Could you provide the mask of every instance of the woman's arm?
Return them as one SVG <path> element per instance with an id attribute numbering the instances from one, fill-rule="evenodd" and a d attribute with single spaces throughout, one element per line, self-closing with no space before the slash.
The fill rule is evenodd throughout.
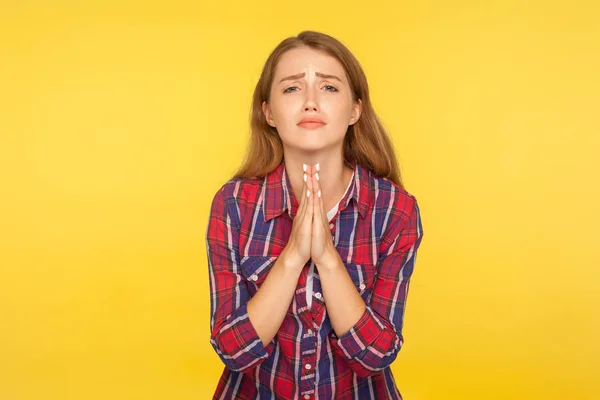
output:
<path id="1" fill-rule="evenodd" d="M 319 268 L 327 310 L 338 338 L 330 338 L 334 351 L 345 359 L 358 376 L 364 377 L 375 374 L 387 367 L 394 361 L 403 343 L 402 332 L 404 313 L 409 284 L 416 260 L 416 253 L 423 236 L 422 224 L 417 203 L 415 199 L 406 210 L 399 210 L 384 237 L 380 249 L 382 254 L 377 265 L 378 274 L 373 286 L 373 292 L 368 304 L 362 307 L 363 302 L 349 276 L 342 279 L 341 274 L 348 275 L 347 270 Z M 344 281 L 343 285 L 337 284 Z"/>
<path id="2" fill-rule="evenodd" d="M 334 331 L 337 336 L 341 337 L 345 334 L 357 323 L 361 316 L 365 314 L 366 305 L 350 276 L 341 258 L 338 258 L 337 263 L 331 266 L 318 266 L 319 275 L 327 311 Z"/>
<path id="3" fill-rule="evenodd" d="M 304 182 L 300 195 L 300 204 L 293 222 L 291 232 L 286 246 L 257 292 L 248 303 L 248 314 L 264 345 L 271 341 L 279 329 L 293 298 L 299 276 L 305 264 L 310 259 L 314 196 L 309 198 L 309 192 L 307 183 L 308 177 L 306 173 L 308 166 L 304 166 Z"/>
<path id="4" fill-rule="evenodd" d="M 209 222 L 206 233 L 210 288 L 211 292 L 211 343 L 227 367 L 232 370 L 241 371 L 257 365 L 269 356 L 273 346 L 272 342 L 283 321 L 293 297 L 299 276 L 306 262 L 310 257 L 310 240 L 312 217 L 312 207 L 306 197 L 302 196 L 297 214 L 294 220 L 291 233 L 287 244 L 256 293 L 250 298 L 245 279 L 240 270 L 239 238 L 240 234 L 240 218 L 236 200 L 232 193 L 238 192 L 240 181 L 231 181 L 216 194 L 212 202 Z M 301 193 L 308 193 L 305 182 Z"/>
<path id="5" fill-rule="evenodd" d="M 265 347 L 271 342 L 281 325 L 286 314 L 295 292 L 300 273 L 303 270 L 297 266 L 290 265 L 286 258 L 286 251 L 284 250 L 270 271 L 259 289 L 247 304 L 247 311 L 251 321 Z"/>
<path id="6" fill-rule="evenodd" d="M 238 243 L 240 234 L 239 229 L 240 220 L 237 210 L 236 200 L 233 194 L 240 182 L 228 182 L 215 194 L 211 207 L 210 215 L 206 233 L 206 239 L 209 275 L 211 312 L 210 316 L 211 344 L 227 368 L 234 371 L 244 371 L 256 366 L 269 357 L 273 347 L 270 343 L 265 346 L 249 318 L 247 308 L 250 297 L 246 280 L 241 271 Z"/>

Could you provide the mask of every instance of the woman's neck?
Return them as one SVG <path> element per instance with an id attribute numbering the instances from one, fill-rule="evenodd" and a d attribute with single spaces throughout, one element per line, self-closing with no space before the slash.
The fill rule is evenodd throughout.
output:
<path id="1" fill-rule="evenodd" d="M 317 157 L 305 157 L 301 159 L 290 156 L 284 156 L 285 168 L 291 184 L 294 194 L 299 204 L 301 200 L 300 196 L 303 184 L 303 164 L 312 165 L 319 163 L 319 181 L 326 214 L 334 207 L 344 194 L 347 188 L 353 172 L 344 162 L 343 158 L 334 158 L 330 157 L 317 159 Z"/>

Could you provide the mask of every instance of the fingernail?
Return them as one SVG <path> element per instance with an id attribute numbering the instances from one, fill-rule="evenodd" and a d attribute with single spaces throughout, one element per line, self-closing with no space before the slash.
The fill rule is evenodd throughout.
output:
<path id="1" fill-rule="evenodd" d="M 321 192 L 319 189 L 318 194 L 319 199 L 321 196 Z"/>
<path id="2" fill-rule="evenodd" d="M 318 162 L 316 165 L 316 170 L 319 171 L 320 170 L 320 166 Z"/>
<path id="3" fill-rule="evenodd" d="M 306 172 L 307 170 L 307 165 L 303 163 L 303 171 Z"/>
<path id="4" fill-rule="evenodd" d="M 307 190 L 307 197 L 310 197 L 310 190 Z"/>
<path id="5" fill-rule="evenodd" d="M 319 175 L 317 171 L 316 176 L 316 180 L 319 181 Z"/>
<path id="6" fill-rule="evenodd" d="M 304 174 L 303 178 L 306 183 L 307 181 L 307 176 L 308 175 Z"/>

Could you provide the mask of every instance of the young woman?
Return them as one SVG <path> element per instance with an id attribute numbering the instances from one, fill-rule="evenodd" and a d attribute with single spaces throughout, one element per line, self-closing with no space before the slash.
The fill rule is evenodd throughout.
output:
<path id="1" fill-rule="evenodd" d="M 281 41 L 267 60 L 253 96 L 250 144 L 245 161 L 236 175 L 222 186 L 213 198 L 206 235 L 211 297 L 211 344 L 226 366 L 213 398 L 220 399 L 401 399 L 390 368 L 403 343 L 402 327 L 409 282 L 423 233 L 419 210 L 415 197 L 403 188 L 393 147 L 371 104 L 366 77 L 357 60 L 343 44 L 330 36 L 311 30 Z"/>

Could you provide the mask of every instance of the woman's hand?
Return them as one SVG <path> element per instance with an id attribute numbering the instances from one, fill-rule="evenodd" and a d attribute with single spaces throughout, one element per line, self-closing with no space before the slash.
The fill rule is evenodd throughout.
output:
<path id="1" fill-rule="evenodd" d="M 329 223 L 325 209 L 319 181 L 319 163 L 313 166 L 309 166 L 310 175 L 309 182 L 309 190 L 312 190 L 311 196 L 313 200 L 311 203 L 313 207 L 313 211 L 311 243 L 310 257 L 318 267 L 322 268 L 331 265 L 336 265 L 339 258 L 339 254 L 333 243 L 329 227 Z"/>
<path id="2" fill-rule="evenodd" d="M 336 265 L 339 255 L 333 243 L 321 192 L 319 177 L 319 163 L 312 166 L 305 165 L 304 182 L 301 193 L 299 207 L 293 222 L 292 229 L 288 242 L 282 254 L 285 260 L 285 264 L 294 269 L 302 269 L 308 260 L 312 259 L 317 266 L 322 268 L 328 265 Z"/>
<path id="3" fill-rule="evenodd" d="M 281 255 L 284 257 L 285 265 L 294 269 L 302 269 L 311 256 L 311 241 L 313 213 L 313 204 L 315 197 L 310 189 L 309 185 L 312 179 L 311 175 L 312 171 L 311 167 L 304 165 L 304 183 L 300 195 L 300 203 L 295 217 L 293 221 L 292 230 L 287 243 Z"/>

